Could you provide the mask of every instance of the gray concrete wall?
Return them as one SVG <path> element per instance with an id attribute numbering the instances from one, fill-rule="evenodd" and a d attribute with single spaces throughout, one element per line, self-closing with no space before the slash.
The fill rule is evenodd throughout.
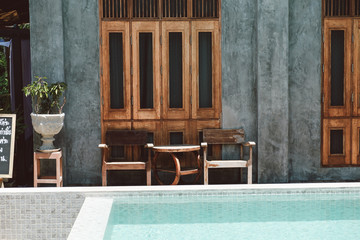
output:
<path id="1" fill-rule="evenodd" d="M 42 76 L 47 76 L 51 82 L 64 81 L 69 85 L 66 94 L 67 102 L 64 108 L 65 116 L 65 125 L 62 131 L 57 137 L 57 145 L 62 147 L 64 155 L 64 177 L 66 185 L 99 185 L 101 178 L 101 163 L 100 152 L 96 145 L 101 142 L 100 111 L 99 58 L 99 32 L 98 1 L 88 0 L 75 1 L 69 0 L 58 1 L 40 0 L 30 0 L 31 41 L 32 73 Z"/>
<path id="2" fill-rule="evenodd" d="M 257 5 L 256 1 L 250 0 L 227 0 L 222 2 L 222 36 L 221 40 L 222 62 L 222 128 L 244 128 L 247 140 L 257 141 L 257 108 L 256 63 L 256 38 L 257 34 L 256 27 L 256 12 Z M 228 148 L 223 159 L 234 159 L 234 156 L 239 156 L 235 149 Z M 239 177 L 235 174 L 239 171 L 234 171 L 226 170 L 230 172 L 226 176 L 235 175 L 235 179 Z M 254 174 L 257 175 L 257 162 L 254 160 Z M 217 178 L 225 174 L 217 174 Z M 255 157 L 257 152 L 255 147 L 254 155 Z M 213 180 L 215 176 L 209 178 Z"/>
<path id="3" fill-rule="evenodd" d="M 71 184 L 83 184 L 87 185 L 96 184 L 100 184 L 101 174 L 101 160 L 100 151 L 97 146 L 101 141 L 101 128 L 100 123 L 101 119 L 100 102 L 99 54 L 99 26 L 98 1 L 88 0 L 75 1 L 71 0 L 63 0 L 64 44 L 64 54 L 65 78 L 69 88 L 67 92 L 68 103 L 65 109 L 67 115 L 65 119 L 66 131 L 66 183 Z"/>
<path id="4" fill-rule="evenodd" d="M 258 160 L 258 179 L 259 183 L 268 182 L 288 182 L 288 124 L 289 120 L 288 105 L 288 53 L 289 49 L 288 36 L 288 1 L 278 0 L 259 0 L 257 17 L 258 21 L 257 30 L 257 78 L 258 120 Z"/>

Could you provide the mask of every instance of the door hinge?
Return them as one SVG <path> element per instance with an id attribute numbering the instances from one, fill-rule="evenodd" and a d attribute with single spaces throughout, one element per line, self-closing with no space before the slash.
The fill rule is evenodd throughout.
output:
<path id="1" fill-rule="evenodd" d="M 131 75 L 133 75 L 133 68 L 132 65 L 130 71 Z"/>
<path id="2" fill-rule="evenodd" d="M 190 105 L 192 105 L 192 94 L 190 97 Z"/>
<path id="3" fill-rule="evenodd" d="M 190 64 L 190 75 L 192 75 L 192 66 Z"/>
<path id="4" fill-rule="evenodd" d="M 101 67 L 101 76 L 103 76 L 103 67 Z"/>
<path id="5" fill-rule="evenodd" d="M 130 36 L 130 45 L 132 45 L 132 36 Z"/>
<path id="6" fill-rule="evenodd" d="M 324 74 L 324 63 L 322 66 L 322 71 Z"/>
<path id="7" fill-rule="evenodd" d="M 133 96 L 131 96 L 131 106 L 133 106 Z"/>
<path id="8" fill-rule="evenodd" d="M 354 93 L 352 91 L 351 100 L 352 104 L 354 101 Z"/>
<path id="9" fill-rule="evenodd" d="M 352 74 L 354 71 L 354 65 L 352 63 L 351 68 Z"/>
<path id="10" fill-rule="evenodd" d="M 192 45 L 192 35 L 190 35 L 190 45 Z"/>
<path id="11" fill-rule="evenodd" d="M 104 97 L 102 97 L 102 104 L 104 107 Z"/>
<path id="12" fill-rule="evenodd" d="M 160 73 L 162 76 L 163 73 L 162 64 L 160 67 Z"/>
<path id="13" fill-rule="evenodd" d="M 160 45 L 162 45 L 162 36 L 160 36 Z"/>
<path id="14" fill-rule="evenodd" d="M 160 96 L 160 104 L 163 105 L 163 96 Z"/>

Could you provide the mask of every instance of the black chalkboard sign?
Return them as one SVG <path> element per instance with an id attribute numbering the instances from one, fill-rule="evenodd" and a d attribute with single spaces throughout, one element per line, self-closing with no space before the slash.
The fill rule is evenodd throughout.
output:
<path id="1" fill-rule="evenodd" d="M 12 178 L 13 168 L 14 147 L 15 141 L 16 115 L 14 114 L 0 114 L 0 178 Z"/>

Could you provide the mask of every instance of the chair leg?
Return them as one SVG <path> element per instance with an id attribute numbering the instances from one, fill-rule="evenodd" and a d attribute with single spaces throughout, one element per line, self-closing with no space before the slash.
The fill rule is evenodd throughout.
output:
<path id="1" fill-rule="evenodd" d="M 248 174 L 247 178 L 247 182 L 248 184 L 252 184 L 252 165 L 251 165 L 246 169 L 248 169 L 247 176 Z"/>
<path id="2" fill-rule="evenodd" d="M 146 166 L 146 178 L 147 186 L 151 186 L 151 164 L 147 163 Z"/>
<path id="3" fill-rule="evenodd" d="M 238 169 L 240 170 L 240 177 L 239 182 L 241 183 L 242 182 L 243 168 Z"/>
<path id="4" fill-rule="evenodd" d="M 107 186 L 107 173 L 105 163 L 103 163 L 102 170 L 102 186 Z"/>
<path id="5" fill-rule="evenodd" d="M 204 160 L 204 185 L 208 185 L 208 164 L 206 160 Z"/>
<path id="6" fill-rule="evenodd" d="M 248 180 L 247 178 L 248 184 L 252 184 L 252 146 L 250 146 L 249 150 L 249 154 L 248 167 L 247 165 L 248 171 Z"/>

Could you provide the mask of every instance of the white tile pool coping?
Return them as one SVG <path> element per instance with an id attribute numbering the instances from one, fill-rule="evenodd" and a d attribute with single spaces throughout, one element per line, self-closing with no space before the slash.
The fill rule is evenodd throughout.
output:
<path id="1" fill-rule="evenodd" d="M 158 192 L 186 191 L 219 190 L 288 190 L 311 189 L 323 189 L 346 188 L 360 188 L 360 182 L 341 182 L 337 183 L 292 183 L 270 184 L 255 184 L 233 185 L 187 185 L 165 186 L 143 186 L 99 187 L 74 187 L 52 188 L 6 188 L 0 189 L 0 193 L 52 193 L 61 192 L 84 193 L 88 193 L 101 192 L 105 193 L 126 192 Z"/>
<path id="2" fill-rule="evenodd" d="M 81 209 L 72 229 L 68 237 L 68 240 L 91 239 L 103 239 L 106 229 L 109 217 L 112 207 L 113 199 L 95 198 L 86 198 Z"/>

